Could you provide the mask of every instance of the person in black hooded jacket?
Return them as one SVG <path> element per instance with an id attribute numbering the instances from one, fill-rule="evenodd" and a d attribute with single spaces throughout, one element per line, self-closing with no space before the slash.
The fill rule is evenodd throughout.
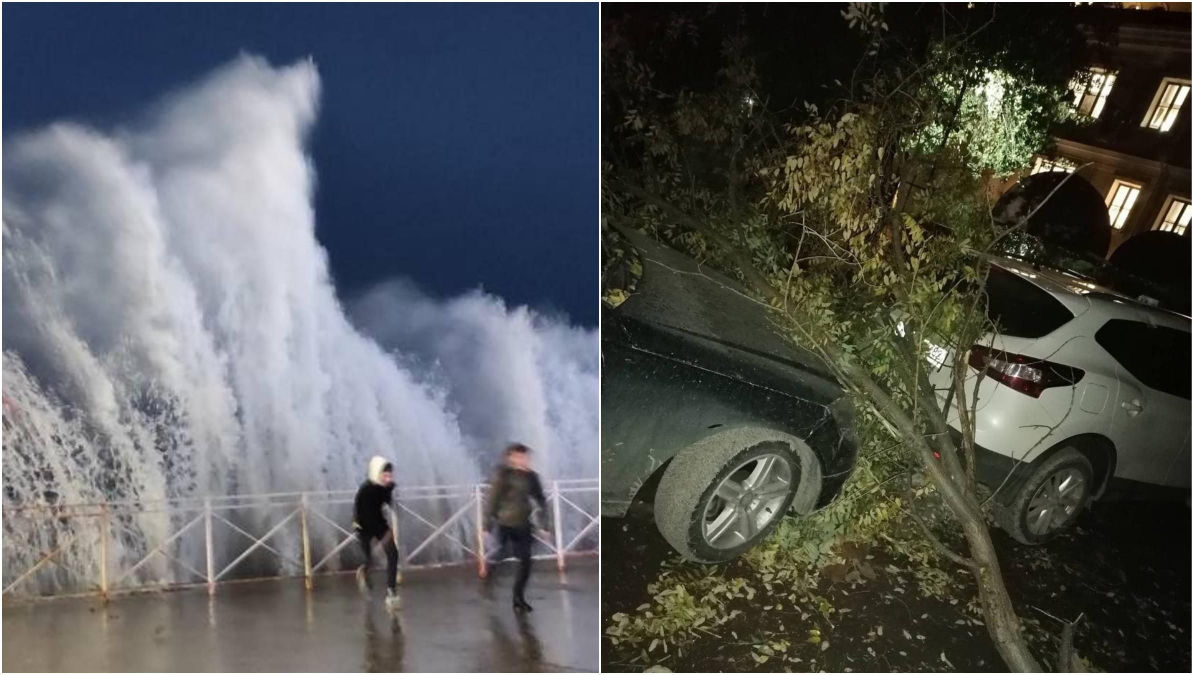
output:
<path id="1" fill-rule="evenodd" d="M 373 540 L 380 539 L 387 559 L 387 602 L 390 608 L 397 604 L 396 582 L 398 563 L 398 551 L 388 520 L 383 511 L 384 506 L 392 508 L 392 494 L 395 486 L 392 475 L 392 464 L 382 457 L 374 456 L 368 464 L 368 478 L 359 488 L 354 501 L 354 526 L 366 561 L 357 569 L 356 576 L 360 590 L 365 594 L 369 591 L 368 572 L 371 560 L 371 547 Z"/>

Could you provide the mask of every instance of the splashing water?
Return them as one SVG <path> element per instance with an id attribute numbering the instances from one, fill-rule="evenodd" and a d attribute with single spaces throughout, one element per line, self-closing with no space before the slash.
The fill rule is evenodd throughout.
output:
<path id="1" fill-rule="evenodd" d="M 136 127 L 108 133 L 64 123 L 8 140 L 4 149 L 3 256 L 4 499 L 7 504 L 158 500 L 186 496 L 353 489 L 361 480 L 370 455 L 393 457 L 400 485 L 463 484 L 480 480 L 502 441 L 521 440 L 540 450 L 539 468 L 553 477 L 596 476 L 598 375 L 595 331 L 569 327 L 477 292 L 443 305 L 391 283 L 358 301 L 359 328 L 344 315 L 329 277 L 326 255 L 315 238 L 311 199 L 316 175 L 303 145 L 317 112 L 319 77 L 311 61 L 279 69 L 245 55 L 192 87 L 162 101 Z M 171 524 L 161 518 L 124 542 L 160 540 Z"/>
<path id="2" fill-rule="evenodd" d="M 403 282 L 395 281 L 377 286 L 350 306 L 353 320 L 386 347 L 399 350 L 412 370 L 444 385 L 470 447 L 498 448 L 512 440 L 520 440 L 535 449 L 533 460 L 541 472 L 555 477 L 594 477 L 598 474 L 599 380 L 596 331 L 577 328 L 542 317 L 524 308 L 508 310 L 500 299 L 476 291 L 443 304 L 432 300 Z"/>

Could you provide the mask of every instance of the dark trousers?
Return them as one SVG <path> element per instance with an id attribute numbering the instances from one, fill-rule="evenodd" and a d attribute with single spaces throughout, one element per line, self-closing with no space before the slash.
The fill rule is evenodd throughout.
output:
<path id="1" fill-rule="evenodd" d="M 398 550 L 390 532 L 386 530 L 379 533 L 370 534 L 363 530 L 359 530 L 358 535 L 359 541 L 363 551 L 366 567 L 369 568 L 371 563 L 371 544 L 373 539 L 379 538 L 383 539 L 384 552 L 387 558 L 387 587 L 394 591 L 396 587 L 396 576 L 398 565 Z"/>
<path id="2" fill-rule="evenodd" d="M 492 559 L 488 563 L 490 578 L 496 564 L 511 555 L 519 560 L 520 564 L 513 590 L 514 600 L 524 601 L 524 592 L 530 574 L 532 563 L 531 559 L 533 539 L 532 527 L 528 524 L 520 527 L 510 527 L 502 525 L 497 527 L 497 532 L 500 543 L 500 548 Z"/>

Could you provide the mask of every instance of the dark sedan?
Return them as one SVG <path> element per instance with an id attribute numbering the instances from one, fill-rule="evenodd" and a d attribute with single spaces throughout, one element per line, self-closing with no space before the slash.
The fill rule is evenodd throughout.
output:
<path id="1" fill-rule="evenodd" d="M 687 559 L 718 563 L 736 557 L 762 540 L 790 508 L 804 515 L 831 503 L 850 474 L 857 451 L 849 403 L 839 385 L 814 356 L 793 346 L 770 321 L 769 310 L 749 297 L 735 281 L 640 233 L 621 231 L 621 245 L 641 269 L 641 278 L 619 307 L 604 307 L 602 319 L 602 507 L 605 516 L 624 516 L 635 498 L 653 499 L 656 525 L 666 540 Z M 651 495 L 642 486 L 657 484 Z"/>

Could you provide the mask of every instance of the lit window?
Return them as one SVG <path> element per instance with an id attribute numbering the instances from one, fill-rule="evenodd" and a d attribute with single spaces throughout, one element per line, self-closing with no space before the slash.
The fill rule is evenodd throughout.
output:
<path id="1" fill-rule="evenodd" d="M 1164 132 L 1170 131 L 1190 91 L 1190 81 L 1167 78 L 1161 84 L 1153 102 L 1146 114 L 1142 126 Z"/>
<path id="2" fill-rule="evenodd" d="M 1140 185 L 1118 180 L 1113 183 L 1107 199 L 1109 210 L 1110 222 L 1113 228 L 1118 229 L 1122 228 L 1140 192 Z"/>
<path id="3" fill-rule="evenodd" d="M 1112 89 L 1115 82 L 1116 72 L 1094 67 L 1072 85 L 1075 93 L 1074 106 L 1078 114 L 1085 117 L 1098 118 Z"/>
<path id="4" fill-rule="evenodd" d="M 1176 233 L 1181 235 L 1185 234 L 1190 224 L 1192 213 L 1192 207 L 1189 200 L 1171 196 L 1167 201 L 1159 222 L 1154 228 Z"/>
<path id="5" fill-rule="evenodd" d="M 1046 172 L 1058 172 L 1073 173 L 1076 167 L 1072 162 L 1062 159 L 1051 159 L 1038 156 L 1036 158 L 1030 175 Z"/>

